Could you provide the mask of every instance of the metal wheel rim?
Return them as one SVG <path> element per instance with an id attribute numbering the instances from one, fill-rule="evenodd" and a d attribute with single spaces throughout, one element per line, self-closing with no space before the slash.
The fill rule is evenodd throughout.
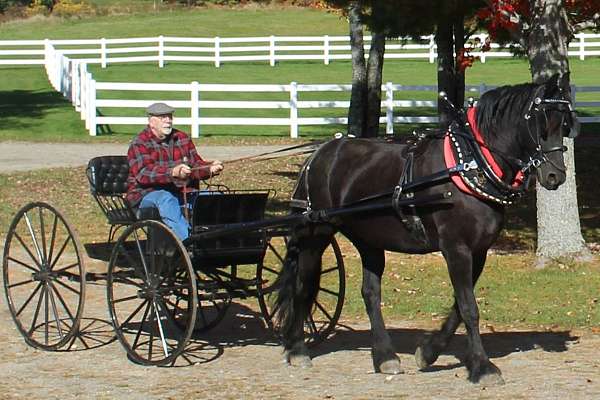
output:
<path id="1" fill-rule="evenodd" d="M 132 361 L 144 365 L 167 365 L 173 363 L 184 350 L 193 332 L 197 308 L 196 283 L 190 259 L 184 246 L 170 229 L 160 222 L 147 220 L 135 223 L 128 227 L 117 240 L 110 259 L 107 283 L 107 300 L 112 323 L 119 340 Z M 159 252 L 158 247 L 163 244 L 151 244 L 151 239 L 143 243 L 141 239 L 148 232 L 159 232 L 171 241 L 170 245 L 175 253 L 171 256 L 153 254 L 153 249 Z M 187 323 L 175 323 L 173 311 L 168 309 L 175 304 L 174 300 L 177 290 L 187 298 L 189 312 L 184 317 Z M 129 252 L 128 245 L 133 242 L 135 250 L 139 259 L 135 260 Z M 168 262 L 169 257 L 180 262 Z M 143 314 L 141 322 L 137 320 Z M 132 242 L 126 240 L 134 237 Z"/>
<path id="2" fill-rule="evenodd" d="M 33 347 L 51 351 L 57 350 L 72 340 L 77 333 L 83 313 L 85 297 L 85 270 L 80 242 L 75 232 L 57 209 L 45 202 L 34 202 L 26 205 L 17 212 L 9 228 L 5 244 L 3 258 L 3 274 L 6 299 L 14 322 L 27 343 Z M 26 255 L 19 254 L 11 248 L 19 244 Z M 30 286 L 32 291 L 29 296 L 25 295 L 25 301 L 19 301 Z M 30 307 L 34 308 L 31 318 L 31 323 L 25 323 L 30 315 Z M 56 341 L 51 340 L 51 336 L 58 336 Z M 38 337 L 43 329 L 42 340 Z"/>

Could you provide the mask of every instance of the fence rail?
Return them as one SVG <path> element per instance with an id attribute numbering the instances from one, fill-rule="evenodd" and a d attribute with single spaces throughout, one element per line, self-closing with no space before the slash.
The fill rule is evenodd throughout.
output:
<path id="1" fill-rule="evenodd" d="M 48 39 L 44 44 L 44 58 L 43 63 L 52 86 L 70 100 L 85 122 L 90 135 L 96 135 L 98 128 L 103 125 L 144 125 L 146 121 L 141 110 L 156 101 L 165 101 L 178 109 L 189 110 L 189 117 L 176 117 L 176 124 L 191 126 L 191 137 L 199 137 L 201 125 L 242 125 L 289 126 L 292 139 L 299 137 L 299 127 L 309 125 L 347 124 L 346 116 L 315 116 L 305 115 L 303 110 L 316 109 L 348 109 L 349 100 L 330 100 L 331 94 L 321 99 L 304 99 L 302 94 L 312 92 L 324 93 L 333 92 L 345 93 L 347 99 L 352 85 L 342 84 L 332 84 L 310 85 L 293 82 L 285 85 L 227 84 L 204 84 L 197 82 L 181 84 L 96 82 L 87 68 L 87 59 L 67 57 L 66 50 L 57 50 Z M 387 133 L 393 133 L 395 123 L 435 123 L 439 120 L 434 115 L 398 115 L 402 108 L 422 110 L 430 109 L 430 114 L 435 114 L 436 100 L 398 99 L 403 92 L 430 92 L 435 99 L 436 86 L 407 86 L 389 82 L 382 86 L 382 116 L 379 123 L 385 124 Z M 199 111 L 208 109 L 239 110 L 285 110 L 286 117 L 203 116 Z M 176 97 L 167 99 L 152 95 L 146 100 L 136 100 L 110 97 L 110 93 L 115 91 L 126 92 L 130 91 L 141 92 L 164 92 L 172 93 L 181 92 L 186 93 L 185 100 Z M 227 93 L 280 93 L 282 98 L 275 100 L 266 97 L 251 101 L 229 100 Z M 600 107 L 600 101 L 581 101 L 576 98 L 578 93 L 600 93 L 600 87 L 573 87 L 572 92 L 576 107 Z M 466 87 L 467 91 L 476 97 L 493 87 L 483 84 Z M 224 99 L 214 100 L 204 99 L 204 93 L 219 92 Z M 114 109 L 133 110 L 131 115 L 114 115 Z M 600 117 L 580 117 L 583 123 L 600 121 Z M 131 40 L 119 39 L 121 44 L 128 44 Z M 299 41 L 305 38 L 290 38 Z"/>
<path id="2" fill-rule="evenodd" d="M 45 64 L 45 47 L 50 44 L 54 49 L 71 58 L 77 58 L 86 63 L 97 63 L 105 67 L 111 63 L 136 62 L 157 62 L 160 68 L 167 62 L 209 62 L 218 67 L 225 62 L 267 61 L 273 67 L 278 61 L 295 60 L 317 60 L 327 64 L 335 60 L 349 60 L 351 56 L 348 36 L 326 36 L 277 36 L 234 38 L 196 38 L 163 36 L 143 38 L 64 40 L 8 40 L 0 41 L 0 65 L 8 65 Z M 426 59 L 431 63 L 435 62 L 438 54 L 433 35 L 428 35 L 415 42 L 405 38 L 386 40 L 385 59 Z M 576 57 L 582 60 L 592 56 L 600 56 L 600 34 L 578 33 L 570 44 L 569 56 Z M 492 42 L 490 51 L 484 53 L 473 51 L 473 55 L 479 57 L 483 63 L 489 58 L 502 57 L 512 57 L 510 51 Z M 365 44 L 367 56 L 371 37 L 366 35 Z M 488 36 L 484 34 L 473 36 L 484 42 Z"/>

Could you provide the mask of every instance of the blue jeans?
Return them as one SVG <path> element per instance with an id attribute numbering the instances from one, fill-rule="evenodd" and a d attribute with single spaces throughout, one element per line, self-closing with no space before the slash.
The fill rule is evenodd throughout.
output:
<path id="1" fill-rule="evenodd" d="M 140 202 L 139 208 L 153 207 L 157 208 L 162 220 L 167 226 L 173 230 L 180 240 L 185 240 L 189 235 L 190 226 L 182 212 L 180 205 L 182 204 L 182 200 L 171 192 L 164 190 L 156 190 L 145 195 Z"/>

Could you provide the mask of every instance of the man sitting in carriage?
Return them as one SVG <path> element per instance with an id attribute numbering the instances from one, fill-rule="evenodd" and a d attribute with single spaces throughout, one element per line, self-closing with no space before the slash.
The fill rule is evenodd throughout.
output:
<path id="1" fill-rule="evenodd" d="M 172 229 L 181 240 L 185 240 L 189 235 L 190 225 L 181 208 L 184 201 L 185 188 L 196 185 L 198 181 L 219 174 L 224 169 L 221 161 L 205 161 L 199 155 L 194 144 L 187 134 L 172 127 L 174 108 L 164 103 L 154 103 L 147 108 L 148 126 L 133 139 L 129 147 L 127 155 L 129 166 L 129 174 L 127 182 L 127 199 L 132 206 L 137 206 L 141 209 L 153 207 L 157 209 L 163 222 Z"/>

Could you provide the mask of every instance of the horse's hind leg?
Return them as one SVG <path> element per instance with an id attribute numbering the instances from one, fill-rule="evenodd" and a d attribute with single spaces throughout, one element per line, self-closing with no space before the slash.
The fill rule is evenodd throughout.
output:
<path id="1" fill-rule="evenodd" d="M 456 299 L 452 308 L 442 326 L 440 330 L 427 337 L 417 348 L 415 354 L 416 363 L 419 369 L 424 369 L 433 364 L 442 352 L 446 349 L 456 330 L 462 321 Z M 484 251 L 473 257 L 473 262 L 472 281 L 474 287 L 482 272 L 486 258 L 486 251 Z"/>
<path id="2" fill-rule="evenodd" d="M 473 257 L 470 250 L 466 247 L 448 249 L 443 252 L 447 263 L 450 276 L 454 289 L 455 298 L 458 306 L 458 310 L 467 330 L 468 342 L 467 355 L 465 359 L 465 363 L 469 373 L 469 380 L 474 383 L 480 382 L 486 384 L 500 384 L 504 382 L 501 376 L 501 371 L 489 359 L 483 347 L 479 329 L 479 313 L 477 304 L 475 298 L 473 276 Z"/>
<path id="3" fill-rule="evenodd" d="M 388 374 L 399 374 L 403 372 L 400 366 L 400 361 L 393 348 L 390 336 L 386 329 L 381 310 L 381 279 L 385 264 L 385 256 L 383 250 L 372 249 L 361 246 L 357 246 L 362 259 L 363 269 L 362 295 L 370 321 L 372 336 L 372 358 L 375 371 Z"/>

